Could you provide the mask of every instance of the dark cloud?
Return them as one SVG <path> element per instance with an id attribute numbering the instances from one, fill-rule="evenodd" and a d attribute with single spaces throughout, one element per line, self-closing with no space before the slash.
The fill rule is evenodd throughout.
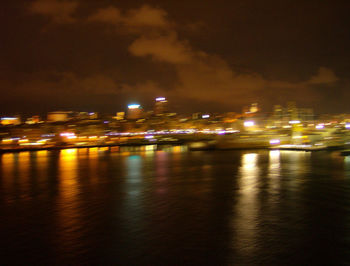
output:
<path id="1" fill-rule="evenodd" d="M 33 13 L 33 14 L 37 14 L 49 17 L 54 23 L 73 23 L 77 20 L 73 16 L 78 6 L 78 1 L 73 1 L 65 0 L 67 1 L 53 0 L 35 0 L 30 4 L 29 11 Z"/>
<path id="2" fill-rule="evenodd" d="M 137 39 L 129 46 L 129 50 L 132 55 L 137 56 L 149 56 L 155 60 L 176 64 L 180 64 L 189 63 L 192 59 L 192 53 L 193 53 L 187 43 L 183 41 L 179 41 L 175 33 L 172 33 L 164 36 L 150 37 L 152 38 L 143 36 Z"/>
<path id="3" fill-rule="evenodd" d="M 104 8 L 98 9 L 97 12 L 88 17 L 87 20 L 93 22 L 97 22 L 111 24 L 116 26 L 120 26 L 127 27 L 131 31 L 150 28 L 158 28 L 160 29 L 165 28 L 169 28 L 170 24 L 167 19 L 167 12 L 163 9 L 152 7 L 148 5 L 142 5 L 141 7 L 133 9 L 128 10 L 123 12 L 117 7 L 111 6 Z"/>
<path id="4" fill-rule="evenodd" d="M 213 3 L 209 1 L 188 1 L 186 5 L 173 1 L 130 1 L 116 5 L 114 1 L 104 0 L 96 1 L 42 0 L 31 1 L 29 5 L 26 1 L 19 0 L 14 10 L 9 3 L 9 15 L 2 17 L 4 21 L 11 22 L 16 16 L 21 18 L 23 27 L 18 27 L 13 22 L 4 33 L 4 47 L 2 51 L 2 69 L 7 73 L 1 75 L 0 86 L 11 89 L 14 93 L 7 91 L 5 95 L 8 100 L 20 102 L 22 97 L 34 102 L 34 97 L 45 97 L 48 103 L 54 103 L 54 98 L 61 98 L 60 103 L 74 102 L 79 106 L 93 103 L 93 99 L 110 96 L 121 106 L 130 98 L 149 103 L 153 97 L 165 95 L 178 106 L 178 110 L 185 108 L 190 109 L 188 103 L 193 102 L 193 109 L 199 110 L 201 105 L 222 111 L 236 110 L 253 101 L 261 102 L 266 108 L 292 99 L 326 111 L 339 110 L 327 101 L 330 92 L 344 96 L 349 86 L 347 43 L 349 44 L 347 16 L 342 5 L 328 1 L 319 4 L 315 2 L 287 1 L 283 2 L 273 1 L 261 2 L 251 0 Z M 45 25 L 39 17 L 47 18 L 46 23 L 57 25 L 43 32 Z M 13 32 L 18 32 L 17 38 L 13 38 Z M 114 112 L 115 105 L 107 107 Z"/>

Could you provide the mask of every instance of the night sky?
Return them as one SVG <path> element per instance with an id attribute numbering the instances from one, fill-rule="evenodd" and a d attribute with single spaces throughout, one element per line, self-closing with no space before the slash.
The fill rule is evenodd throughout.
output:
<path id="1" fill-rule="evenodd" d="M 1 101 L 0 114 L 22 113 L 27 114 L 43 113 L 56 110 L 94 111 L 113 113 L 123 110 L 128 103 L 137 102 L 149 109 L 155 96 L 164 96 L 168 98 L 171 107 L 175 112 L 218 111 L 240 111 L 244 105 L 256 102 L 266 111 L 270 111 L 274 104 L 283 104 L 292 99 L 301 107 L 313 107 L 317 113 L 341 113 L 350 112 L 350 1 L 277 0 L 273 1 L 249 0 L 186 0 L 130 1 L 94 0 L 34 0 L 2 0 L 1 4 L 0 75 Z"/>

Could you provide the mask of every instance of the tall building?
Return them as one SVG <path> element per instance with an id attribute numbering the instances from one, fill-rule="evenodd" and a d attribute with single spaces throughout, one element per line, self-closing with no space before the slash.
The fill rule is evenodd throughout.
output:
<path id="1" fill-rule="evenodd" d="M 168 102 L 165 97 L 159 97 L 155 99 L 154 113 L 156 116 L 160 116 L 165 114 L 168 110 Z"/>
<path id="2" fill-rule="evenodd" d="M 249 108 L 250 113 L 255 113 L 259 111 L 258 104 L 259 103 L 253 103 L 252 105 L 251 103 L 250 110 Z"/>
<path id="3" fill-rule="evenodd" d="M 283 118 L 283 109 L 281 105 L 274 105 L 273 114 L 273 119 L 276 121 L 281 121 Z"/>
<path id="4" fill-rule="evenodd" d="M 312 108 L 300 108 L 299 111 L 299 117 L 301 121 L 313 121 L 314 119 L 314 113 Z"/>
<path id="5" fill-rule="evenodd" d="M 299 119 L 298 114 L 298 109 L 295 102 L 294 101 L 290 101 L 288 102 L 287 103 L 287 111 L 289 118 L 289 120 L 297 120 Z"/>
<path id="6" fill-rule="evenodd" d="M 249 106 L 244 106 L 242 111 L 243 115 L 249 117 L 254 116 L 258 113 L 259 109 L 258 107 L 258 103 L 253 103 Z"/>
<path id="7" fill-rule="evenodd" d="M 132 120 L 136 120 L 142 118 L 143 112 L 142 107 L 138 104 L 129 104 L 128 106 L 127 115 L 127 119 Z"/>

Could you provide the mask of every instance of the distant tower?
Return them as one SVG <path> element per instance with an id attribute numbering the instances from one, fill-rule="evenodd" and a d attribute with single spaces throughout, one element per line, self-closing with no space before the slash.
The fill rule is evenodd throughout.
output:
<path id="1" fill-rule="evenodd" d="M 259 111 L 258 104 L 259 103 L 255 103 L 251 104 L 250 108 L 249 112 L 250 110 L 250 113 L 255 113 Z"/>
<path id="2" fill-rule="evenodd" d="M 140 105 L 138 104 L 129 104 L 128 107 L 127 115 L 127 119 L 134 120 L 136 120 L 142 118 L 143 112 L 143 111 Z"/>
<path id="3" fill-rule="evenodd" d="M 165 97 L 159 97 L 155 99 L 154 114 L 157 116 L 161 116 L 165 114 L 168 110 L 168 102 Z"/>
<path id="4" fill-rule="evenodd" d="M 290 120 L 296 120 L 300 119 L 298 117 L 298 110 L 295 102 L 291 101 L 290 101 L 288 102 L 287 103 L 287 110 L 289 117 Z"/>
<path id="5" fill-rule="evenodd" d="M 283 117 L 283 110 L 281 106 L 282 105 L 274 105 L 273 116 L 274 120 L 277 121 L 281 121 Z"/>

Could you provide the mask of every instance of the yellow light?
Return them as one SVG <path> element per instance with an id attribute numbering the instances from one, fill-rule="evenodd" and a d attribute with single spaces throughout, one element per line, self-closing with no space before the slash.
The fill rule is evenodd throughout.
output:
<path id="1" fill-rule="evenodd" d="M 49 139 L 40 139 L 42 140 L 38 140 L 37 143 L 42 143 L 42 144 L 46 143 Z"/>

